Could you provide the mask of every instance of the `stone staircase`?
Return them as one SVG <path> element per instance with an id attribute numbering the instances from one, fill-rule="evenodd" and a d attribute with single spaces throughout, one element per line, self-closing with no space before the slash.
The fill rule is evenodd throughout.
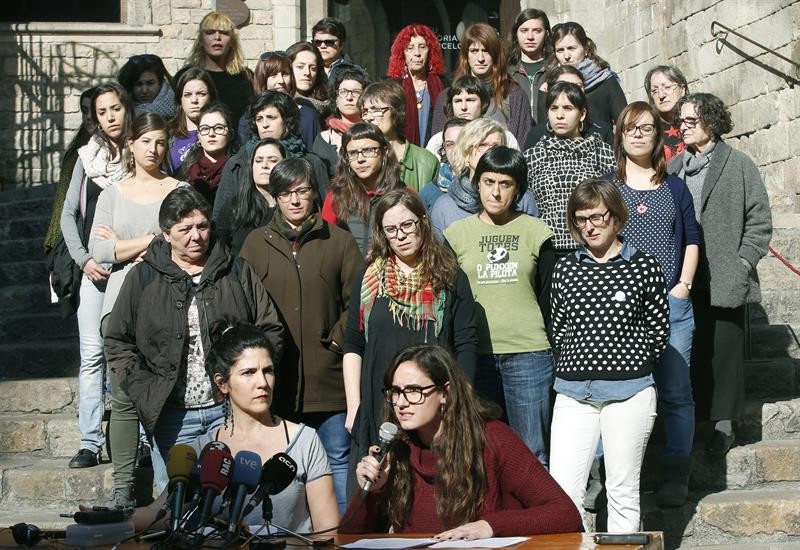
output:
<path id="1" fill-rule="evenodd" d="M 102 502 L 111 495 L 111 464 L 81 470 L 68 470 L 67 463 L 78 447 L 76 375 L 79 361 L 76 319 L 61 320 L 57 306 L 50 305 L 41 243 L 51 208 L 52 188 L 44 187 L 0 194 L 0 337 L 0 448 L 0 527 L 24 520 L 42 527 L 63 527 L 72 520 L 57 517 L 59 513 L 75 511 L 78 503 Z M 737 427 L 738 443 L 724 459 L 712 460 L 696 452 L 689 502 L 682 508 L 660 509 L 653 502 L 658 470 L 657 436 L 652 437 L 643 475 L 643 518 L 645 530 L 664 530 L 667 548 L 705 548 L 800 549 L 800 328 L 800 278 L 771 256 L 760 262 L 759 269 L 764 295 L 763 305 L 751 309 L 752 358 L 746 365 L 747 406 L 745 416 Z M 777 225 L 772 245 L 796 265 L 800 265 L 800 219 Z M 696 447 L 702 449 L 702 434 L 698 434 Z"/>

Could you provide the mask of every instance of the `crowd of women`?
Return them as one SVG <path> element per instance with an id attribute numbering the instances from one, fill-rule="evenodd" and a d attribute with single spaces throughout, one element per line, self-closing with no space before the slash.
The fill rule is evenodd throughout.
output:
<path id="1" fill-rule="evenodd" d="M 734 424 L 742 410 L 744 304 L 760 299 L 755 267 L 766 252 L 772 230 L 768 197 L 754 161 L 721 140 L 733 125 L 723 101 L 709 93 L 691 93 L 679 67 L 655 66 L 646 75 L 643 101 L 627 102 L 616 75 L 578 22 L 551 25 L 545 12 L 527 8 L 514 21 L 508 45 L 488 23 L 473 23 L 463 33 L 456 71 L 447 76 L 436 33 L 421 24 L 402 28 L 392 44 L 387 78 L 374 80 L 345 53 L 347 29 L 329 17 L 314 25 L 312 40 L 261 54 L 253 71 L 246 66 L 232 20 L 217 11 L 204 16 L 186 66 L 173 78 L 156 55 L 135 55 L 121 68 L 118 79 L 82 93 L 83 126 L 67 152 L 54 220 L 83 276 L 79 289 L 81 447 L 69 466 L 89 468 L 100 461 L 106 362 L 110 386 L 115 505 L 131 505 L 135 462 L 149 444 L 159 492 L 167 486 L 165 460 L 172 445 L 215 440 L 268 457 L 285 450 L 302 466 L 274 521 L 290 529 L 308 531 L 336 527 L 333 501 L 352 520 L 339 530 L 433 532 L 446 539 L 580 530 L 589 470 L 599 455 L 605 462 L 609 531 L 630 532 L 640 529 L 639 483 L 643 458 L 658 410 L 664 421 L 661 505 L 681 505 L 687 497 L 696 420 L 711 420 L 704 452 L 723 457 L 735 441 Z M 379 427 L 387 418 L 401 427 L 384 462 L 375 458 Z M 137 512 L 137 524 L 148 525 L 164 500 Z M 370 483 L 366 499 L 351 498 Z"/>

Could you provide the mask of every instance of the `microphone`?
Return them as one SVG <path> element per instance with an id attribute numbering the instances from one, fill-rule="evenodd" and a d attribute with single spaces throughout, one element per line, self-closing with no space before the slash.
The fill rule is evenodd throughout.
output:
<path id="1" fill-rule="evenodd" d="M 178 530 L 183 505 L 187 489 L 190 483 L 190 476 L 197 462 L 197 454 L 192 446 L 184 444 L 179 444 L 170 449 L 166 466 L 169 479 L 169 489 L 171 494 L 167 503 L 167 508 L 171 509 L 171 520 L 170 525 L 173 532 Z"/>
<path id="2" fill-rule="evenodd" d="M 250 451 L 243 450 L 237 453 L 234 463 L 233 475 L 231 479 L 231 484 L 234 494 L 231 503 L 228 527 L 227 531 L 231 534 L 235 533 L 239 524 L 243 517 L 243 508 L 245 499 L 249 493 L 255 490 L 259 483 L 262 467 L 261 459 L 258 454 Z"/>
<path id="3" fill-rule="evenodd" d="M 253 495 L 242 513 L 242 517 L 246 516 L 257 506 L 262 502 L 267 495 L 274 495 L 282 491 L 291 484 L 297 472 L 297 464 L 287 453 L 275 453 L 264 465 L 261 471 L 261 475 L 259 487 Z"/>
<path id="4" fill-rule="evenodd" d="M 233 465 L 233 457 L 226 445 L 224 449 L 213 447 L 205 452 L 202 458 L 199 480 L 201 488 L 204 494 L 202 504 L 202 509 L 198 526 L 202 529 L 211 517 L 214 500 L 228 485 Z"/>
<path id="5" fill-rule="evenodd" d="M 389 447 L 396 435 L 399 428 L 394 424 L 390 422 L 384 422 L 380 427 L 378 436 L 379 440 L 378 444 L 380 448 L 379 452 L 376 456 L 380 468 L 382 465 Z M 362 490 L 365 494 L 369 491 L 372 485 L 372 480 L 368 480 L 365 484 Z"/>

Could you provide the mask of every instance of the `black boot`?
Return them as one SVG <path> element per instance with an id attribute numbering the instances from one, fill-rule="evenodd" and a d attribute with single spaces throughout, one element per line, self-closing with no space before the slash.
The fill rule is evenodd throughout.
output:
<path id="1" fill-rule="evenodd" d="M 658 505 L 666 507 L 678 507 L 684 504 L 688 495 L 688 486 L 691 470 L 691 456 L 676 456 L 674 457 L 665 457 L 662 464 L 663 478 L 663 483 L 657 495 Z"/>

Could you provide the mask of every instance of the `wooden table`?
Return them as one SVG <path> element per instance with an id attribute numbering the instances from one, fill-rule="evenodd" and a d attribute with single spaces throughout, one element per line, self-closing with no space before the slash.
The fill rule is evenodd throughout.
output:
<path id="1" fill-rule="evenodd" d="M 663 550 L 663 538 L 661 532 L 651 532 L 652 538 L 651 543 L 645 546 L 639 545 L 596 545 L 592 539 L 593 533 L 572 533 L 532 536 L 526 541 L 517 545 L 505 547 L 509 550 L 646 550 Z M 338 545 L 346 544 L 364 538 L 393 537 L 409 537 L 409 535 L 399 534 L 388 535 L 384 534 L 374 535 L 335 535 L 334 542 Z M 13 539 L 10 530 L 4 528 L 0 533 L 0 548 L 18 549 L 26 547 L 17 546 Z M 62 538 L 61 540 L 43 541 L 33 548 L 64 549 L 68 547 Z M 120 549 L 149 549 L 152 543 L 129 543 L 120 545 Z"/>

